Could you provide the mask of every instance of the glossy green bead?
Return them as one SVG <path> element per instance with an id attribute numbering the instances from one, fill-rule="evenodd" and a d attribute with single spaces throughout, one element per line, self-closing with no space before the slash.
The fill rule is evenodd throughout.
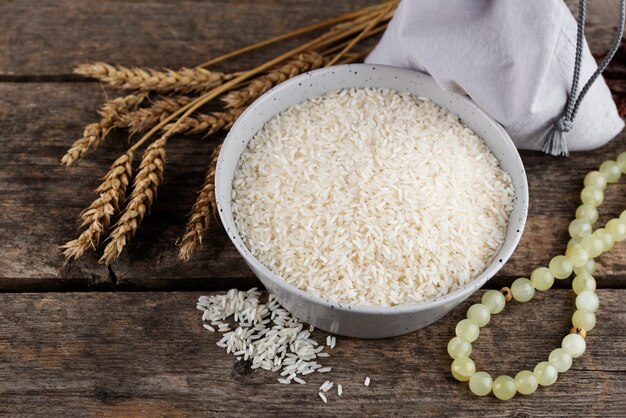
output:
<path id="1" fill-rule="evenodd" d="M 604 195 L 603 190 L 595 186 L 586 186 L 582 191 L 580 196 L 583 204 L 588 204 L 597 207 L 601 205 L 604 199 Z"/>
<path id="2" fill-rule="evenodd" d="M 464 382 L 469 381 L 472 376 L 476 371 L 474 362 L 470 358 L 466 357 L 459 357 L 453 361 L 451 367 L 451 371 L 454 377 L 458 380 Z"/>
<path id="3" fill-rule="evenodd" d="M 577 309 L 587 310 L 594 313 L 598 310 L 599 306 L 599 299 L 595 292 L 588 290 L 584 290 L 577 295 L 575 303 Z"/>
<path id="4" fill-rule="evenodd" d="M 558 371 L 553 365 L 546 361 L 544 361 L 536 365 L 533 371 L 537 380 L 540 385 L 545 386 L 549 386 L 553 384 L 557 380 L 558 376 Z"/>
<path id="5" fill-rule="evenodd" d="M 584 352 L 586 348 L 586 341 L 581 335 L 577 334 L 568 334 L 562 341 L 562 348 L 570 354 L 572 358 L 577 358 L 581 356 Z"/>
<path id="6" fill-rule="evenodd" d="M 489 323 L 491 314 L 488 307 L 486 305 L 477 303 L 471 306 L 468 310 L 467 314 L 467 318 L 472 320 L 480 327 L 484 327 Z"/>
<path id="7" fill-rule="evenodd" d="M 622 170 L 620 166 L 616 161 L 609 160 L 602 163 L 599 168 L 599 172 L 604 175 L 608 183 L 614 183 L 618 181 L 622 174 Z"/>
<path id="8" fill-rule="evenodd" d="M 626 210 L 622 211 L 622 212 L 619 217 L 620 221 L 624 222 L 625 224 L 626 222 Z"/>
<path id="9" fill-rule="evenodd" d="M 587 204 L 582 204 L 577 208 L 576 213 L 576 218 L 580 219 L 585 220 L 593 224 L 598 220 L 599 216 L 597 208 L 591 205 Z"/>
<path id="10" fill-rule="evenodd" d="M 460 338 L 470 343 L 474 341 L 478 338 L 479 334 L 479 328 L 477 324 L 473 320 L 469 319 L 464 319 L 459 322 L 456 327 L 456 335 Z"/>
<path id="11" fill-rule="evenodd" d="M 587 250 L 580 244 L 574 244 L 567 249 L 565 255 L 572 263 L 574 267 L 580 267 L 586 264 L 586 263 L 591 257 Z"/>
<path id="12" fill-rule="evenodd" d="M 576 239 L 572 238 L 568 241 L 566 249 L 567 248 L 568 249 L 575 245 L 580 244 L 580 239 Z"/>
<path id="13" fill-rule="evenodd" d="M 540 291 L 544 291 L 550 289 L 554 282 L 554 277 L 548 268 L 544 267 L 539 267 L 532 271 L 530 280 L 534 288 Z"/>
<path id="14" fill-rule="evenodd" d="M 591 331 L 595 327 L 596 323 L 596 317 L 594 313 L 590 311 L 581 309 L 577 309 L 574 313 L 572 317 L 572 323 L 574 327 L 581 328 L 587 331 Z"/>
<path id="15" fill-rule="evenodd" d="M 622 152 L 618 157 L 617 160 L 616 160 L 622 171 L 622 173 L 626 173 L 626 152 Z"/>
<path id="16" fill-rule="evenodd" d="M 588 220 L 582 219 L 575 219 L 569 224 L 568 231 L 572 238 L 581 238 L 592 233 L 592 225 Z"/>
<path id="17" fill-rule="evenodd" d="M 583 272 L 575 277 L 572 283 L 572 289 L 577 295 L 584 291 L 589 291 L 593 292 L 596 288 L 596 281 L 592 276 L 587 273 Z"/>
<path id="18" fill-rule="evenodd" d="M 526 302 L 532 299 L 535 293 L 535 289 L 530 280 L 526 278 L 517 278 L 511 286 L 512 295 L 515 300 L 519 302 Z"/>
<path id="19" fill-rule="evenodd" d="M 561 373 L 566 372 L 571 367 L 572 363 L 572 357 L 567 351 L 562 348 L 557 348 L 552 351 L 549 356 L 548 362 L 554 366 L 560 374 Z"/>
<path id="20" fill-rule="evenodd" d="M 598 171 L 591 171 L 585 176 L 584 181 L 584 186 L 593 186 L 598 187 L 602 189 L 606 188 L 607 184 L 606 177 Z"/>
<path id="21" fill-rule="evenodd" d="M 536 377 L 532 371 L 526 370 L 522 370 L 516 374 L 514 379 L 516 388 L 518 392 L 522 394 L 527 395 L 531 394 L 535 392 L 538 386 L 538 382 Z"/>
<path id="22" fill-rule="evenodd" d="M 462 357 L 470 357 L 472 350 L 472 344 L 458 337 L 453 337 L 449 342 L 447 348 L 449 356 L 454 359 Z"/>
<path id="23" fill-rule="evenodd" d="M 596 268 L 596 264 L 594 260 L 590 259 L 584 266 L 574 268 L 574 272 L 577 274 L 585 273 L 589 274 L 593 274 L 595 272 Z"/>
<path id="24" fill-rule="evenodd" d="M 592 235 L 593 235 L 600 239 L 603 243 L 603 252 L 607 252 L 612 249 L 615 243 L 615 241 L 612 235 L 604 228 L 600 228 L 596 230 L 595 230 Z"/>
<path id="25" fill-rule="evenodd" d="M 569 277 L 573 271 L 573 265 L 571 261 L 567 257 L 560 255 L 552 258 L 549 264 L 549 269 L 553 276 L 557 279 L 565 279 Z"/>
<path id="26" fill-rule="evenodd" d="M 491 314 L 497 314 L 501 312 L 504 308 L 506 303 L 504 296 L 500 292 L 496 290 L 489 290 L 483 294 L 481 299 L 481 303 L 487 306 Z"/>
<path id="27" fill-rule="evenodd" d="M 478 396 L 486 396 L 491 392 L 493 384 L 493 379 L 488 373 L 480 371 L 472 375 L 469 381 L 469 385 L 471 392 Z"/>
<path id="28" fill-rule="evenodd" d="M 604 242 L 596 235 L 592 234 L 584 237 L 579 244 L 589 253 L 590 258 L 595 258 L 601 255 L 603 251 L 604 247 Z"/>
<path id="29" fill-rule="evenodd" d="M 617 218 L 607 221 L 605 228 L 613 237 L 615 242 L 618 242 L 626 238 L 626 223 Z"/>
<path id="30" fill-rule="evenodd" d="M 498 399 L 503 400 L 508 400 L 514 397 L 517 391 L 514 379 L 511 376 L 503 375 L 498 377 L 494 380 L 492 389 L 494 394 Z"/>

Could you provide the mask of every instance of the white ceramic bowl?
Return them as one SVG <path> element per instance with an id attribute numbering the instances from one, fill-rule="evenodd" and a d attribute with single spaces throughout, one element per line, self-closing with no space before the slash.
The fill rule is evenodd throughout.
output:
<path id="1" fill-rule="evenodd" d="M 220 152 L 215 179 L 217 205 L 221 220 L 230 238 L 248 265 L 268 290 L 277 297 L 278 301 L 296 317 L 326 331 L 346 336 L 364 338 L 384 338 L 408 333 L 426 326 L 441 318 L 483 285 L 499 271 L 517 246 L 525 224 L 528 206 L 528 187 L 523 163 L 511 139 L 500 125 L 495 122 L 466 97 L 445 91 L 438 86 L 431 77 L 410 70 L 387 66 L 363 64 L 353 64 L 311 71 L 282 83 L 259 98 L 241 115 L 230 131 Z M 328 92 L 350 87 L 368 87 L 385 88 L 427 97 L 460 117 L 462 121 L 482 138 L 500 162 L 502 168 L 510 174 L 516 194 L 504 243 L 488 267 L 468 284 L 444 296 L 420 303 L 390 307 L 365 307 L 340 303 L 305 293 L 268 270 L 248 250 L 237 231 L 231 210 L 232 181 L 239 158 L 249 142 L 268 120 L 288 107 Z"/>

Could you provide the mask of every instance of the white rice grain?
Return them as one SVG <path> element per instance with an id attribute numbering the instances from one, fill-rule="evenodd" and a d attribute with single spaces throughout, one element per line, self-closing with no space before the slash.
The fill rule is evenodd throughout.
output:
<path id="1" fill-rule="evenodd" d="M 366 377 L 364 383 L 365 386 L 369 386 L 370 384 L 370 378 L 368 377 Z"/>
<path id="2" fill-rule="evenodd" d="M 446 294 L 467 283 L 486 268 L 504 240 L 514 197 L 511 180 L 482 140 L 455 116 L 431 101 L 386 89 L 355 88 L 323 95 L 291 107 L 268 121 L 250 142 L 240 158 L 232 185 L 232 210 L 238 231 L 252 254 L 270 270 L 307 293 L 333 300 L 365 306 L 392 306 L 420 302 Z M 281 307 L 271 313 L 280 325 L 286 326 Z"/>

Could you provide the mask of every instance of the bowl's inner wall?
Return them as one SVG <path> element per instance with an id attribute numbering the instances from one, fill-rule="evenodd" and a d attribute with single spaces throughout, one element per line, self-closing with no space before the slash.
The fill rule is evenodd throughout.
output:
<path id="1" fill-rule="evenodd" d="M 505 241 L 486 270 L 456 292 L 471 285 L 475 287 L 477 280 L 480 286 L 497 272 L 508 259 L 519 241 L 526 219 L 528 204 L 528 186 L 522 161 L 514 145 L 502 127 L 495 122 L 466 97 L 442 90 L 429 76 L 410 70 L 378 65 L 360 64 L 354 64 L 313 71 L 283 82 L 259 98 L 242 114 L 230 131 L 226 139 L 220 155 L 216 177 L 216 191 L 219 211 L 225 228 L 235 244 L 242 253 L 258 262 L 249 251 L 236 230 L 230 207 L 233 177 L 240 157 L 249 142 L 268 120 L 289 107 L 316 96 L 342 89 L 356 87 L 366 87 L 385 88 L 426 97 L 460 117 L 463 123 L 481 137 L 499 161 L 502 168 L 510 174 L 515 190 L 515 199 L 508 226 Z"/>

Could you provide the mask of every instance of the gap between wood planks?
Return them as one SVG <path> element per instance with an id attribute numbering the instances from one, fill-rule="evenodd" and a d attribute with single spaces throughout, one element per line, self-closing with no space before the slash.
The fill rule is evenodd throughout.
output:
<path id="1" fill-rule="evenodd" d="M 99 276 L 95 275 L 75 277 L 65 277 L 59 276 L 57 280 L 46 277 L 0 277 L 0 293 L 55 293 L 78 292 L 108 292 L 112 291 L 129 292 L 142 292 L 205 291 L 209 292 L 220 291 L 226 291 L 232 288 L 246 290 L 253 287 L 264 288 L 261 282 L 254 276 L 244 277 L 226 277 L 192 278 L 181 281 L 176 279 L 158 278 L 127 278 L 119 277 L 114 266 L 107 266 L 105 275 Z M 485 284 L 481 289 L 500 289 L 511 284 L 518 276 L 504 276 L 494 278 Z M 554 289 L 571 289 L 571 279 L 555 281 Z M 619 284 L 608 281 L 604 281 L 597 289 L 624 289 Z"/>
<path id="2" fill-rule="evenodd" d="M 0 74 L 0 83 L 35 83 L 58 82 L 97 82 L 99 81 L 88 79 L 79 75 L 69 73 L 71 74 L 46 74 L 34 75 Z"/>

